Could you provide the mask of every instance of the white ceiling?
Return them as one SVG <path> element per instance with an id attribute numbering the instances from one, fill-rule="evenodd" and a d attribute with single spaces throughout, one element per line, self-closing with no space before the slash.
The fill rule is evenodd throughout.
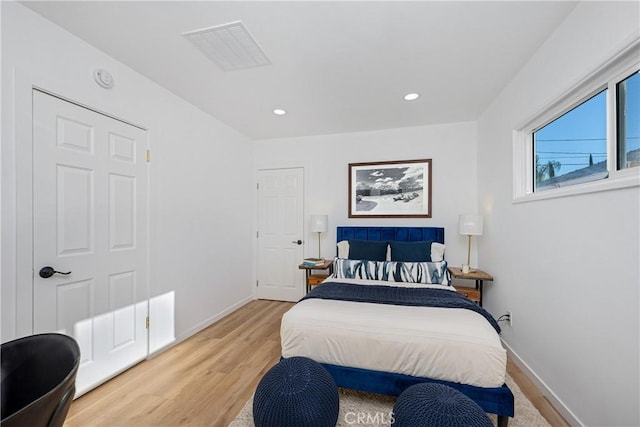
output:
<path id="1" fill-rule="evenodd" d="M 22 3 L 244 134 L 254 139 L 338 133 L 451 122 L 475 120 L 574 7 L 575 2 L 402 2 L 398 1 L 336 2 L 209 1 L 195 2 L 176 1 L 144 2 L 45 1 Z M 224 72 L 181 35 L 185 32 L 226 23 L 241 20 L 271 60 L 272 65 L 236 71 Z M 417 101 L 403 101 L 403 95 L 416 91 L 422 95 Z M 278 117 L 271 112 L 275 108 L 286 108 L 288 115 Z"/>

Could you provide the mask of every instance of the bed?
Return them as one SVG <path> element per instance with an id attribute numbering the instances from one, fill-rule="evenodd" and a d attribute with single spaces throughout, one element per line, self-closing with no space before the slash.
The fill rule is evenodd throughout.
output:
<path id="1" fill-rule="evenodd" d="M 337 227 L 338 256 L 334 262 L 333 275 L 303 298 L 283 316 L 281 328 L 282 357 L 305 356 L 320 362 L 332 375 L 340 387 L 396 396 L 413 384 L 430 381 L 448 385 L 460 391 L 472 399 L 487 412 L 497 414 L 499 426 L 505 426 L 514 414 L 514 397 L 504 382 L 506 371 L 506 353 L 499 340 L 499 327 L 491 315 L 456 292 L 451 285 L 444 257 L 444 229 L 435 227 Z M 422 306 L 422 301 L 435 306 Z"/>

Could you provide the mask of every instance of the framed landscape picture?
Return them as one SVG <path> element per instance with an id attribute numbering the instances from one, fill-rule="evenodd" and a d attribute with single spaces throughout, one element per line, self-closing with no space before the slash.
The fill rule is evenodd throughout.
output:
<path id="1" fill-rule="evenodd" d="M 432 218 L 431 197 L 432 160 L 428 159 L 361 163 L 349 163 L 349 218 L 383 217 L 388 218 Z"/>

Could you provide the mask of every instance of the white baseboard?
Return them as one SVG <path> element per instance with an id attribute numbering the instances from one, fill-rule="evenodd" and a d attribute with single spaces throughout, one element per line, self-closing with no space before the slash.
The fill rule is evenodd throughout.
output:
<path id="1" fill-rule="evenodd" d="M 553 406 L 565 419 L 571 426 L 585 426 L 577 417 L 562 401 L 547 385 L 518 355 L 505 341 L 501 339 L 502 343 L 507 350 L 508 354 L 514 362 L 536 386 L 540 391 L 549 401 Z"/>
<path id="2" fill-rule="evenodd" d="M 190 329 L 176 338 L 170 343 L 149 354 L 147 359 L 151 359 L 157 356 L 172 347 L 191 337 L 204 329 L 205 329 L 226 316 L 252 301 L 255 299 L 253 295 L 251 295 L 236 303 Z"/>

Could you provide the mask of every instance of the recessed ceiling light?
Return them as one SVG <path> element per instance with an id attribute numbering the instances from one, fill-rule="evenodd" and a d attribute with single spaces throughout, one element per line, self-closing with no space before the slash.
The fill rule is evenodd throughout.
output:
<path id="1" fill-rule="evenodd" d="M 273 112 L 274 114 L 279 115 L 285 115 L 287 113 L 286 110 L 282 109 L 274 109 Z"/>
<path id="2" fill-rule="evenodd" d="M 420 95 L 417 93 L 410 93 L 404 96 L 404 98 L 405 100 L 410 101 L 417 99 Z"/>

